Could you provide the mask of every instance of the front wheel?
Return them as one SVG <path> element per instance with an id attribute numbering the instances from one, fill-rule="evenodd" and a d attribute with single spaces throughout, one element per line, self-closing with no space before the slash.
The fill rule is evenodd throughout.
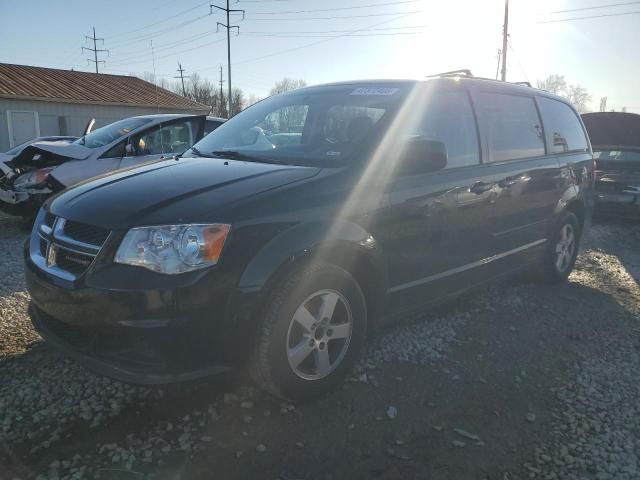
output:
<path id="1" fill-rule="evenodd" d="M 250 371 L 255 381 L 272 394 L 293 401 L 317 397 L 336 387 L 350 370 L 366 337 L 366 304 L 361 288 L 352 276 L 342 268 L 327 264 L 320 264 L 301 269 L 289 276 L 274 288 L 268 301 L 256 351 L 252 359 Z"/>
<path id="2" fill-rule="evenodd" d="M 545 253 L 540 271 L 543 280 L 548 283 L 560 283 L 567 279 L 573 268 L 577 257 L 580 237 L 580 225 L 576 216 L 570 212 L 565 212 L 558 223 Z"/>

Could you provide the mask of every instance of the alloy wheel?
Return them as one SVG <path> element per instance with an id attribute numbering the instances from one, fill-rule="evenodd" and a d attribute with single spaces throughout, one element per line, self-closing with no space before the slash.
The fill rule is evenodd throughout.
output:
<path id="1" fill-rule="evenodd" d="M 296 310 L 290 322 L 287 337 L 287 357 L 289 366 L 296 375 L 306 380 L 318 380 L 325 377 L 334 371 L 340 364 L 344 358 L 350 343 L 353 327 L 353 317 L 349 303 L 345 297 L 337 291 L 328 289 L 315 292 L 305 299 Z"/>

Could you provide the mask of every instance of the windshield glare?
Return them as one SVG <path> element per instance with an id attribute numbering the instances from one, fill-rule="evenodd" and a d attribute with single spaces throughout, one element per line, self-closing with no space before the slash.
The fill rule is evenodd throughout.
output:
<path id="1" fill-rule="evenodd" d="M 205 155 L 226 150 L 238 152 L 258 161 L 276 161 L 304 165 L 319 165 L 338 162 L 343 163 L 353 160 L 364 147 L 373 145 L 381 134 L 377 124 L 400 102 L 404 92 L 402 88 L 374 88 L 349 86 L 345 87 L 332 87 L 320 90 L 271 97 L 241 112 L 195 145 L 194 149 Z"/>
<path id="2" fill-rule="evenodd" d="M 150 119 L 142 118 L 130 118 L 118 121 L 97 129 L 73 142 L 75 144 L 79 144 L 92 149 L 107 145 L 120 138 L 128 134 L 132 131 L 151 121 Z"/>

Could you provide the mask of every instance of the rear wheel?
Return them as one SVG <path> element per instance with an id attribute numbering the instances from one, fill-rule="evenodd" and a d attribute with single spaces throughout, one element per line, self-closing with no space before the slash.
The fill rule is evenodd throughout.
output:
<path id="1" fill-rule="evenodd" d="M 251 362 L 251 375 L 257 383 L 274 395 L 294 401 L 316 397 L 331 390 L 341 382 L 355 361 L 366 336 L 366 307 L 363 293 L 356 281 L 348 272 L 334 265 L 320 264 L 301 269 L 275 287 L 269 300 L 256 351 Z"/>
<path id="2" fill-rule="evenodd" d="M 574 267 L 578 252 L 580 233 L 580 225 L 576 216 L 570 212 L 565 212 L 558 223 L 546 251 L 540 271 L 543 280 L 549 283 L 558 283 L 566 280 Z"/>

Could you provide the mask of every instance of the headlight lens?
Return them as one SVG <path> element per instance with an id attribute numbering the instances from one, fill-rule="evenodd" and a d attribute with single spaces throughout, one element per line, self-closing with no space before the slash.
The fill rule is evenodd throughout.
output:
<path id="1" fill-rule="evenodd" d="M 14 187 L 19 188 L 26 188 L 38 185 L 42 183 L 46 179 L 50 171 L 54 168 L 45 168 L 37 170 L 25 174 L 17 178 L 14 182 Z"/>
<path id="2" fill-rule="evenodd" d="M 130 229 L 121 243 L 115 256 L 115 262 L 143 267 L 160 273 L 175 274 L 191 271 L 214 265 L 218 262 L 227 237 L 230 230 L 230 225 L 224 224 L 186 224 L 175 225 L 140 227 Z"/>

